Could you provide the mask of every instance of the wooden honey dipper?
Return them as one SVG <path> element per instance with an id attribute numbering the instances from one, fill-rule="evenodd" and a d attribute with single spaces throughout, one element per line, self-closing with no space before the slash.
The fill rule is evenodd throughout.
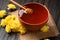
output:
<path id="1" fill-rule="evenodd" d="M 23 7 L 23 6 L 12 0 L 9 1 L 11 2 L 18 6 L 19 7 L 20 7 L 26 11 L 27 13 L 31 14 L 33 12 L 32 9 Z"/>

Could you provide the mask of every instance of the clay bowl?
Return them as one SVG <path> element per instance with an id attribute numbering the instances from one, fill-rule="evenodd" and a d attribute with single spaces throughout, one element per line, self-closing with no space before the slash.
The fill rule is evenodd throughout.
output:
<path id="1" fill-rule="evenodd" d="M 19 19 L 23 26 L 27 28 L 26 29 L 33 31 L 39 30 L 40 29 L 45 25 L 48 20 L 48 15 L 49 11 L 46 6 L 45 6 L 42 4 L 34 2 L 29 2 L 31 3 L 27 3 L 24 5 L 26 8 L 30 8 L 34 11 L 33 12 L 32 14 L 27 13 L 29 14 L 25 14 L 25 12 L 21 18 L 19 14 Z M 19 11 L 20 11 L 20 10 L 19 9 Z"/>

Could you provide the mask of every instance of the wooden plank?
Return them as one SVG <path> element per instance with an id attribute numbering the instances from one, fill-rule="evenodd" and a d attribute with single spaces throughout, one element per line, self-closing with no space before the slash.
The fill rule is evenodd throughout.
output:
<path id="1" fill-rule="evenodd" d="M 12 33 L 10 34 L 6 33 L 5 29 L 0 26 L 0 40 L 18 40 L 18 38 L 17 33 Z M 0 10 L 3 9 L 1 10 L 6 10 L 7 8 L 7 4 L 8 6 L 9 2 L 8 0 L 0 0 Z M 0 18 L 0 20 L 1 20 L 1 19 Z"/>
<path id="2" fill-rule="evenodd" d="M 58 31 L 56 27 L 55 23 L 51 15 L 50 14 L 49 12 L 49 19 L 46 25 L 48 25 L 50 28 L 48 32 L 44 33 L 39 31 L 40 32 L 28 32 L 27 34 L 23 35 L 18 34 L 21 35 L 19 36 L 19 40 L 38 40 L 42 38 L 49 37 L 57 36 L 58 35 Z M 18 18 L 18 10 L 9 14 L 17 15 Z"/>

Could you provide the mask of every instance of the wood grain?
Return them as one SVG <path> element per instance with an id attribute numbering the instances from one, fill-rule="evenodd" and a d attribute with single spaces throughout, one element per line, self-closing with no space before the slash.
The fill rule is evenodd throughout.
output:
<path id="1" fill-rule="evenodd" d="M 58 35 L 58 31 L 56 27 L 56 25 L 51 15 L 50 14 L 49 12 L 49 19 L 46 25 L 48 25 L 50 29 L 49 30 L 49 31 L 45 33 L 38 31 L 40 32 L 28 32 L 24 35 L 20 35 L 19 33 L 19 40 L 38 40 L 42 38 L 49 37 L 57 36 Z M 9 14 L 17 15 L 18 18 L 18 10 Z"/>

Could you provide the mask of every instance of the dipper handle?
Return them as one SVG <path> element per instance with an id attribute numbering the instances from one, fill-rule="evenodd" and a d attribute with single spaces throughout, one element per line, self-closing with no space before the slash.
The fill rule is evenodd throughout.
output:
<path id="1" fill-rule="evenodd" d="M 32 9 L 23 7 L 23 6 L 12 0 L 9 1 L 11 2 L 18 6 L 19 7 L 20 7 L 26 11 L 27 13 L 31 14 L 33 12 Z"/>
<path id="2" fill-rule="evenodd" d="M 9 1 L 11 2 L 18 6 L 19 7 L 20 7 L 25 10 L 26 10 L 26 8 L 16 2 L 12 0 Z"/>

